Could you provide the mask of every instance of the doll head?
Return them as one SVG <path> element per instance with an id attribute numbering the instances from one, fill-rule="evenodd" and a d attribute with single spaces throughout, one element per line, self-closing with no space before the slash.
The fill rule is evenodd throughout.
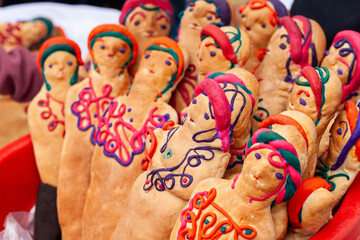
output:
<path id="1" fill-rule="evenodd" d="M 129 67 L 135 62 L 137 55 L 138 47 L 137 42 L 133 35 L 127 30 L 123 27 L 119 25 L 113 24 L 105 24 L 95 27 L 90 33 L 88 39 L 88 48 L 91 55 L 93 59 L 94 68 L 96 72 L 101 73 L 102 68 L 107 69 L 114 69 L 120 76 L 124 71 L 124 69 Z"/>
<path id="2" fill-rule="evenodd" d="M 331 170 L 335 170 L 339 168 L 344 162 L 350 150 L 354 147 L 354 151 L 357 158 L 359 159 L 360 155 L 360 140 L 359 142 L 360 134 L 360 123 L 359 112 L 354 102 L 350 101 L 345 101 L 345 109 L 339 114 L 331 128 L 330 131 L 329 156 L 332 159 L 337 161 L 332 161 L 333 165 L 331 166 Z"/>
<path id="3" fill-rule="evenodd" d="M 248 35 L 252 44 L 257 48 L 265 49 L 272 35 L 278 27 L 279 19 L 280 18 L 288 15 L 288 11 L 284 5 L 278 0 L 251 0 L 246 4 L 239 8 L 240 16 L 240 28 L 245 31 Z"/>
<path id="4" fill-rule="evenodd" d="M 48 19 L 47 18 L 39 17 L 40 18 L 35 18 L 29 21 L 24 22 L 21 24 L 20 31 L 22 45 L 32 50 L 33 49 L 40 45 L 47 39 L 52 36 L 53 31 L 55 27 L 54 26 L 52 22 Z"/>
<path id="5" fill-rule="evenodd" d="M 184 55 L 176 42 L 168 37 L 159 37 L 148 42 L 142 54 L 139 68 L 136 74 L 135 78 L 147 78 L 147 85 L 156 91 L 154 98 L 155 102 L 160 96 L 165 101 L 164 99 L 169 99 L 172 91 L 176 86 L 184 70 Z"/>
<path id="6" fill-rule="evenodd" d="M 46 41 L 41 47 L 38 54 L 37 59 L 37 65 L 40 72 L 42 73 L 46 88 L 49 92 L 51 89 L 51 83 L 55 81 L 69 80 L 69 85 L 73 85 L 77 82 L 78 74 L 78 69 L 79 65 L 83 65 L 83 62 L 81 58 L 81 52 L 79 47 L 76 43 L 71 40 L 64 37 L 54 37 Z"/>
<path id="7" fill-rule="evenodd" d="M 122 12 L 120 16 L 119 22 L 127 28 L 135 37 L 139 42 L 144 44 L 151 39 L 162 36 L 168 36 L 171 28 L 171 24 L 173 20 L 173 9 L 170 1 L 166 0 L 127 0 L 124 4 L 122 8 Z M 146 41 L 142 41 L 143 38 Z"/>
<path id="8" fill-rule="evenodd" d="M 225 26 L 220 28 L 212 24 L 204 27 L 201 32 L 201 42 L 199 52 L 199 73 L 203 78 L 208 72 L 213 71 L 224 72 L 237 66 L 243 66 L 250 54 L 250 44 L 249 39 L 245 33 L 241 33 L 240 29 L 235 26 Z M 199 79 L 200 82 L 203 79 Z"/>
<path id="9" fill-rule="evenodd" d="M 241 174 L 241 176 L 245 178 L 244 180 L 254 188 L 257 188 L 258 192 L 253 196 L 251 196 L 250 201 L 263 201 L 272 196 L 276 196 L 274 202 L 279 203 L 287 201 L 293 196 L 296 190 L 300 185 L 301 182 L 300 165 L 297 152 L 293 145 L 288 142 L 284 138 L 274 131 L 267 129 L 260 129 L 254 133 L 253 137 L 249 140 L 246 152 L 246 156 Z"/>
<path id="10" fill-rule="evenodd" d="M 332 45 L 323 60 L 322 65 L 332 70 L 337 74 L 340 79 L 342 83 L 343 88 L 342 93 L 341 102 L 343 102 L 348 98 L 350 94 L 354 92 L 359 88 L 360 84 L 360 62 L 357 57 L 360 56 L 360 33 L 353 31 L 349 30 L 345 30 L 338 33 L 335 37 L 333 41 Z"/>
<path id="11" fill-rule="evenodd" d="M 308 66 L 301 70 L 302 76 L 295 79 L 290 95 L 288 107 L 289 110 L 296 110 L 307 114 L 314 122 L 317 129 L 318 137 L 321 136 L 327 125 L 335 113 L 340 102 L 341 94 L 341 83 L 337 75 L 330 71 L 326 67 L 318 68 L 319 67 L 313 68 Z"/>

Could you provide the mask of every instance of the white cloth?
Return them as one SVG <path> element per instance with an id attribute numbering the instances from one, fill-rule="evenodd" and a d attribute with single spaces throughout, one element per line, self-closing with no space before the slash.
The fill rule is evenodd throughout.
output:
<path id="1" fill-rule="evenodd" d="M 118 24 L 119 22 L 120 11 L 116 9 L 99 7 L 88 5 L 74 5 L 49 2 L 36 2 L 34 3 L 29 3 L 6 6 L 0 8 L 0 23 L 9 22 L 15 22 L 23 20 L 29 20 L 36 17 L 46 17 L 52 20 L 54 24 L 62 28 L 68 38 L 76 42 L 81 48 L 83 61 L 88 53 L 87 44 L 87 39 L 90 32 L 93 28 L 99 25 L 108 23 L 113 24 Z"/>

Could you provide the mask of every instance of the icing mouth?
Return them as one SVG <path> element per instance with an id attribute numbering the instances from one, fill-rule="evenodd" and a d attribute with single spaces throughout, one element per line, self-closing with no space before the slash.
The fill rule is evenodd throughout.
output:
<path id="1" fill-rule="evenodd" d="M 150 31 L 147 31 L 143 32 L 143 35 L 148 37 L 152 37 L 156 35 L 156 32 L 154 31 L 148 30 Z"/>
<path id="2" fill-rule="evenodd" d="M 113 55 L 112 54 L 108 54 L 107 57 L 111 58 Z"/>
<path id="3" fill-rule="evenodd" d="M 192 23 L 190 24 L 189 25 L 190 28 L 200 30 L 200 25 L 199 27 L 197 23 Z"/>
<path id="4" fill-rule="evenodd" d="M 148 71 L 152 74 L 154 74 L 156 73 L 152 70 L 150 70 Z"/>

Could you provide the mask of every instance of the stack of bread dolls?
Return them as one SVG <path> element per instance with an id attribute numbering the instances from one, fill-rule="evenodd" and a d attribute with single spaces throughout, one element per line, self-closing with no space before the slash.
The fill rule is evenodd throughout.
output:
<path id="1" fill-rule="evenodd" d="M 332 212 L 355 178 L 360 168 L 360 124 L 357 98 L 360 85 L 360 33 L 348 30 L 339 32 L 327 51 L 325 33 L 317 22 L 304 16 L 290 16 L 289 12 L 279 0 L 251 0 L 236 10 L 228 0 L 190 0 L 183 11 L 175 40 L 168 37 L 175 26 L 172 6 L 168 0 L 126 0 L 118 23 L 101 25 L 93 29 L 88 35 L 88 48 L 91 59 L 91 69 L 83 80 L 78 80 L 79 68 L 83 63 L 80 50 L 76 43 L 64 37 L 51 38 L 42 45 L 37 55 L 37 63 L 44 80 L 43 87 L 29 105 L 28 120 L 41 180 L 36 208 L 35 239 L 42 239 L 100 239 L 308 239 L 317 233 L 332 217 Z"/>

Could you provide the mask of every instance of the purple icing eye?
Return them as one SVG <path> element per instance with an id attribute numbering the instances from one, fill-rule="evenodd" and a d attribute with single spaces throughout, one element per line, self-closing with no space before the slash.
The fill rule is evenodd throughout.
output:
<path id="1" fill-rule="evenodd" d="M 277 179 L 282 180 L 283 179 L 283 175 L 280 173 L 276 173 L 275 175 Z"/>
<path id="2" fill-rule="evenodd" d="M 206 113 L 205 112 L 204 117 L 207 121 L 209 118 L 209 117 L 208 113 Z"/>
<path id="3" fill-rule="evenodd" d="M 100 47 L 101 49 L 105 49 L 105 45 L 101 45 Z"/>
<path id="4" fill-rule="evenodd" d="M 123 54 L 124 52 L 125 54 L 126 50 L 125 48 L 121 48 L 120 50 L 119 48 L 119 52 Z"/>
<path id="5" fill-rule="evenodd" d="M 245 14 L 242 14 L 241 17 L 244 18 L 245 18 Z"/>
<path id="6" fill-rule="evenodd" d="M 160 25 L 161 29 L 166 30 L 167 28 L 167 26 L 163 24 Z"/>
<path id="7" fill-rule="evenodd" d="M 306 101 L 302 98 L 300 98 L 299 101 L 300 104 L 304 106 L 306 106 Z"/>
<path id="8" fill-rule="evenodd" d="M 280 48 L 284 50 L 285 48 L 286 50 L 286 45 L 283 43 L 282 42 L 279 46 Z"/>
<path id="9" fill-rule="evenodd" d="M 135 26 L 138 26 L 140 23 L 139 19 L 138 21 L 137 19 L 134 23 Z"/>
<path id="10" fill-rule="evenodd" d="M 51 68 L 52 68 L 52 64 L 49 64 L 48 67 Z"/>
<path id="11" fill-rule="evenodd" d="M 72 66 L 73 64 L 73 62 L 72 61 L 68 61 L 67 64 L 68 66 Z"/>
<path id="12" fill-rule="evenodd" d="M 257 153 L 255 153 L 255 157 L 258 159 L 262 158 L 261 157 L 261 154 Z"/>
<path id="13" fill-rule="evenodd" d="M 337 129 L 337 134 L 340 135 L 342 134 L 342 129 L 340 128 Z"/>
<path id="14" fill-rule="evenodd" d="M 192 12 L 193 10 L 193 8 L 189 8 L 189 12 Z"/>
<path id="15" fill-rule="evenodd" d="M 266 28 L 266 24 L 261 24 L 262 29 L 263 28 Z"/>
<path id="16" fill-rule="evenodd" d="M 127 110 L 128 112 L 132 112 L 130 111 L 133 109 L 129 108 Z"/>
<path id="17" fill-rule="evenodd" d="M 169 60 L 165 60 L 166 65 L 170 66 L 171 65 L 171 61 Z"/>
<path id="18" fill-rule="evenodd" d="M 337 73 L 340 75 L 343 75 L 343 71 L 341 69 L 337 69 Z"/>
<path id="19" fill-rule="evenodd" d="M 207 19 L 208 20 L 210 21 L 214 18 L 212 16 L 208 16 Z"/>
<path id="20" fill-rule="evenodd" d="M 216 52 L 212 51 L 210 51 L 210 56 L 214 57 L 216 54 Z"/>
<path id="21" fill-rule="evenodd" d="M 325 56 L 329 55 L 329 51 L 327 49 L 325 52 Z"/>
<path id="22" fill-rule="evenodd" d="M 195 104 L 197 103 L 197 100 L 195 99 L 193 99 L 192 103 Z"/>
<path id="23" fill-rule="evenodd" d="M 131 122 L 133 122 L 133 119 L 131 118 L 128 120 Z"/>
<path id="24" fill-rule="evenodd" d="M 145 59 L 149 58 L 150 54 L 145 54 L 144 58 L 145 56 Z"/>

